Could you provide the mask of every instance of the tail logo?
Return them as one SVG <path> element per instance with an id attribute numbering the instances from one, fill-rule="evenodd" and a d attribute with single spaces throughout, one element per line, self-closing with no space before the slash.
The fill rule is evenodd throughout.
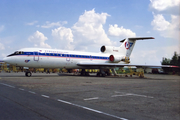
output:
<path id="1" fill-rule="evenodd" d="M 134 43 L 126 42 L 125 43 L 125 47 L 126 49 L 130 49 L 130 48 L 133 44 Z"/>
<path id="2" fill-rule="evenodd" d="M 130 46 L 129 42 L 125 42 L 125 48 L 128 49 L 130 48 Z"/>

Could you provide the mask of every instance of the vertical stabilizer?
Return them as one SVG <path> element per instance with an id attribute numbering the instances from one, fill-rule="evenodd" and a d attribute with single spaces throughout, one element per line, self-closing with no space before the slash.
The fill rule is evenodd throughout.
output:
<path id="1" fill-rule="evenodd" d="M 139 37 L 135 38 L 127 38 L 119 42 L 123 42 L 121 46 L 120 47 L 120 53 L 129 58 L 135 45 L 137 39 L 138 40 L 151 39 L 155 39 L 152 37 Z"/>

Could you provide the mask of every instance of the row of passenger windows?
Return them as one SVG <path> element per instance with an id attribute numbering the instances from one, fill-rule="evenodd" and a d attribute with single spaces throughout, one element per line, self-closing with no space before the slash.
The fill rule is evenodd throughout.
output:
<path id="1" fill-rule="evenodd" d="M 89 58 L 100 59 L 108 59 L 108 57 L 104 57 L 94 56 L 90 56 L 80 55 L 76 55 L 62 54 L 48 53 L 42 53 L 34 52 L 36 53 L 26 52 L 25 53 L 22 51 L 17 51 L 12 54 L 7 56 L 20 55 L 24 55 L 22 54 L 30 55 L 34 54 L 35 55 L 40 55 L 53 56 L 69 57 L 85 58 Z"/>
<path id="2" fill-rule="evenodd" d="M 78 57 L 78 58 L 96 58 L 96 59 L 108 59 L 107 57 L 98 57 L 99 56 L 69 55 L 69 54 L 53 54 L 53 53 L 45 53 L 44 55 L 48 55 L 48 56 L 62 56 L 62 57 Z M 43 54 L 42 55 L 43 55 Z"/>

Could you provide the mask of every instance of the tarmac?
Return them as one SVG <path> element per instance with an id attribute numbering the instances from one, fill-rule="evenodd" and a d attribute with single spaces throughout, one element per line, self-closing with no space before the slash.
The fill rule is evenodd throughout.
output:
<path id="1" fill-rule="evenodd" d="M 95 75 L 87 76 L 79 76 L 71 74 L 61 74 L 53 73 L 49 74 L 43 73 L 33 73 L 31 77 L 25 77 L 24 73 L 5 73 L 1 72 L 0 75 L 0 88 L 2 89 L 0 92 L 0 100 L 10 99 L 13 94 L 21 94 L 17 90 L 26 92 L 20 96 L 26 96 L 26 94 L 32 94 L 36 96 L 27 101 L 26 105 L 31 103 L 37 96 L 41 96 L 42 98 L 46 98 L 52 101 L 48 104 L 48 100 L 43 102 L 43 106 L 45 104 L 51 106 L 51 110 L 49 114 L 58 113 L 54 112 L 57 108 L 53 107 L 49 104 L 55 102 L 57 106 L 61 104 L 68 104 L 68 108 L 73 107 L 72 111 L 68 111 L 68 114 L 64 113 L 63 119 L 71 120 L 72 119 L 98 119 L 96 120 L 105 119 L 111 119 L 134 120 L 180 120 L 180 76 L 176 75 L 147 74 L 145 74 L 145 78 L 140 78 L 135 76 L 131 77 L 115 77 L 111 76 L 107 77 L 96 77 Z M 43 112 L 41 114 L 32 107 L 32 111 L 35 111 L 45 118 L 52 119 L 59 119 L 60 115 L 54 118 L 50 115 Z M 0 120 L 1 119 L 8 119 L 7 116 L 1 116 L 4 114 L 0 114 Z M 17 91 L 11 91 L 9 96 L 8 93 L 4 91 L 9 91 L 9 89 L 16 89 Z M 73 115 L 74 111 L 78 111 L 80 108 L 81 110 L 78 115 Z M 83 111 L 90 111 L 90 113 L 88 112 L 83 113 Z M 14 102 L 18 104 L 18 99 Z M 46 109 L 47 111 L 46 105 L 42 110 Z M 69 114 L 72 118 L 67 117 Z M 0 110 L 0 113 L 3 113 L 4 112 Z M 88 117 L 84 116 L 85 113 Z M 14 117 L 17 115 L 13 115 L 13 119 Z M 21 116 L 17 117 L 21 119 Z M 58 101 L 61 103 L 56 103 Z"/>

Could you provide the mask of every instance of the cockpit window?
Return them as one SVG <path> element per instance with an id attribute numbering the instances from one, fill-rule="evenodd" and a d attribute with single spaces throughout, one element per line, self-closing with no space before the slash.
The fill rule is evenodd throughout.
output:
<path id="1" fill-rule="evenodd" d="M 20 55 L 25 53 L 22 51 L 15 51 L 15 52 L 7 56 L 8 57 L 16 55 Z"/>

